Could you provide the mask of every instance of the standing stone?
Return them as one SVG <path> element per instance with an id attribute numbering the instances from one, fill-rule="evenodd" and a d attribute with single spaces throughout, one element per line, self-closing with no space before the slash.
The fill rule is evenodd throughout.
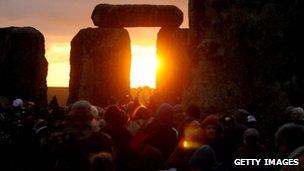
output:
<path id="1" fill-rule="evenodd" d="M 205 0 L 189 0 L 189 7 L 188 11 L 189 21 L 189 49 L 190 55 L 192 58 L 193 63 L 196 63 L 198 58 L 196 53 L 196 49 L 200 41 L 203 37 L 202 33 L 203 33 L 202 29 L 207 27 L 208 29 L 208 23 L 205 12 Z"/>
<path id="2" fill-rule="evenodd" d="M 182 24 L 183 20 L 183 12 L 175 6 L 169 5 L 116 5 L 104 4 L 100 4 L 95 7 L 91 17 L 93 21 L 95 26 L 104 27 L 178 27 Z"/>
<path id="3" fill-rule="evenodd" d="M 108 28 L 104 29 L 100 28 L 87 28 L 79 31 L 79 32 L 73 39 L 71 43 L 71 51 L 70 62 L 71 66 L 70 77 L 69 94 L 68 105 L 80 99 L 87 100 L 96 105 L 105 106 L 108 100 L 111 96 L 121 99 L 126 95 L 130 93 L 130 65 L 131 61 L 130 40 L 127 30 L 123 29 Z"/>
<path id="4" fill-rule="evenodd" d="M 190 0 L 189 6 L 190 16 L 190 35 L 192 50 L 197 52 L 197 67 L 193 68 L 191 76 L 191 80 L 183 99 L 185 106 L 194 103 L 200 106 L 203 111 L 208 111 L 208 108 L 216 106 L 221 112 L 231 112 L 238 108 L 245 108 L 250 110 L 260 117 L 261 121 L 270 123 L 264 123 L 266 131 L 267 125 L 273 125 L 273 123 L 279 123 L 283 117 L 278 116 L 289 105 L 302 105 L 304 100 L 298 97 L 300 93 L 303 98 L 303 75 L 300 71 L 303 65 L 303 45 L 299 43 L 303 34 L 300 27 L 303 17 L 303 3 L 296 1 L 280 1 L 276 2 L 250 1 L 238 1 L 225 5 L 227 1 L 223 0 Z M 202 10 L 202 15 L 197 12 Z"/>
<path id="5" fill-rule="evenodd" d="M 37 30 L 31 27 L 9 27 L 7 28 L 0 28 L 0 92 L 0 96 L 4 96 L 10 99 L 20 98 L 26 100 L 32 101 L 39 105 L 47 105 L 47 86 L 46 82 L 47 72 L 48 63 L 45 57 L 45 53 L 44 36 Z"/>
<path id="6" fill-rule="evenodd" d="M 172 28 L 161 28 L 158 34 L 157 43 L 157 55 L 159 60 L 160 66 L 157 71 L 156 92 L 157 96 L 162 101 L 176 103 L 178 99 L 180 99 L 183 93 L 182 93 L 187 82 L 188 78 L 190 63 L 188 52 L 188 29 Z"/>

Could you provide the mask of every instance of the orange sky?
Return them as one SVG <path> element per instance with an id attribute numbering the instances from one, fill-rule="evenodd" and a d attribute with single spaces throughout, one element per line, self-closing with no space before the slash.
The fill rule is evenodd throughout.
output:
<path id="1" fill-rule="evenodd" d="M 184 13 L 184 21 L 181 27 L 188 27 L 188 23 L 187 0 L 62 0 L 58 1 L 52 0 L 0 0 L 0 27 L 15 26 L 31 26 L 36 28 L 44 34 L 46 42 L 46 56 L 49 63 L 48 82 L 48 86 L 68 86 L 69 76 L 69 60 L 70 42 L 73 37 L 80 29 L 94 26 L 90 18 L 92 11 L 96 5 L 100 3 L 123 4 L 152 4 L 175 5 L 181 9 Z M 156 39 L 156 35 L 159 28 L 127 28 L 130 34 L 132 45 L 132 47 L 144 47 L 151 52 L 151 48 L 155 48 Z"/>

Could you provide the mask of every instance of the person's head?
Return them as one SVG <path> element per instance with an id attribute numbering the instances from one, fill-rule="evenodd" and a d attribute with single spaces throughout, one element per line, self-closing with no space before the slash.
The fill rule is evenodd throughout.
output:
<path id="1" fill-rule="evenodd" d="M 296 123 L 301 120 L 304 120 L 304 112 L 303 108 L 299 107 L 294 107 L 296 108 L 292 108 L 290 112 L 291 121 L 293 122 L 297 122 Z"/>
<path id="2" fill-rule="evenodd" d="M 259 134 L 258 130 L 257 130 L 254 128 L 249 128 L 244 132 L 243 137 L 244 144 L 245 144 L 252 147 L 257 146 L 259 142 Z"/>
<path id="3" fill-rule="evenodd" d="M 91 122 L 93 118 L 91 104 L 87 101 L 83 100 L 79 100 L 72 105 L 70 113 L 72 121 L 79 123 L 89 123 Z"/>
<path id="4" fill-rule="evenodd" d="M 19 108 L 17 109 L 23 108 L 24 104 L 23 100 L 21 99 L 15 99 L 12 104 L 12 106 L 15 108 Z"/>
<path id="5" fill-rule="evenodd" d="M 287 108 L 286 106 L 285 113 L 286 114 L 290 116 L 293 109 L 294 108 L 296 107 L 293 106 L 288 106 Z"/>
<path id="6" fill-rule="evenodd" d="M 105 112 L 104 117 L 104 118 L 107 123 L 107 124 L 111 124 L 115 125 L 114 124 L 118 126 L 122 126 L 126 124 L 128 119 L 125 113 L 120 109 L 119 108 L 117 105 L 112 105 L 108 107 Z"/>
<path id="7" fill-rule="evenodd" d="M 99 112 L 97 107 L 92 105 L 91 106 L 91 110 L 93 118 L 97 120 L 99 119 Z"/>
<path id="8" fill-rule="evenodd" d="M 160 105 L 156 113 L 155 120 L 155 122 L 158 122 L 158 124 L 163 124 L 172 125 L 173 123 L 173 115 L 174 111 L 173 107 L 169 104 L 168 103 L 164 103 Z"/>
<path id="9" fill-rule="evenodd" d="M 257 121 L 256 117 L 252 115 L 248 115 L 247 117 L 246 124 L 247 127 L 256 127 Z"/>
<path id="10" fill-rule="evenodd" d="M 2 96 L 0 96 L 0 109 L 8 109 L 10 106 L 10 102 L 9 101 L 6 97 Z"/>
<path id="11" fill-rule="evenodd" d="M 201 113 L 200 108 L 198 106 L 194 105 L 190 105 L 187 109 L 187 112 L 186 113 L 191 117 L 195 118 L 196 119 L 200 119 Z"/>
<path id="12" fill-rule="evenodd" d="M 249 112 L 247 110 L 243 109 L 238 109 L 235 113 L 234 115 L 237 123 L 241 124 L 245 124 L 247 120 L 247 118 L 249 114 Z"/>
<path id="13" fill-rule="evenodd" d="M 195 119 L 191 117 L 185 117 L 186 114 L 183 109 L 182 105 L 178 104 L 177 104 L 173 106 L 174 115 L 173 116 L 173 122 L 174 126 L 177 126 L 178 127 L 184 123 L 185 123 L 185 119 L 188 119 L 186 120 L 190 121 Z"/>
<path id="14" fill-rule="evenodd" d="M 297 148 L 304 145 L 304 126 L 292 123 L 287 123 L 279 128 L 275 135 L 276 142 L 277 148 L 278 146 L 279 152 L 283 155 L 288 155 Z"/>
<path id="15" fill-rule="evenodd" d="M 211 147 L 207 145 L 208 146 L 203 146 L 198 149 L 191 157 L 189 161 L 190 169 L 191 167 L 192 171 L 214 171 L 217 169 L 218 163 L 217 163 L 214 151 Z"/>
<path id="16" fill-rule="evenodd" d="M 208 141 L 212 141 L 216 139 L 218 136 L 221 130 L 221 126 L 220 124 L 219 117 L 216 115 L 210 115 L 208 116 L 203 120 L 202 125 L 205 131 L 205 134 Z"/>
<path id="17" fill-rule="evenodd" d="M 196 149 L 202 146 L 206 142 L 205 139 L 205 135 L 204 128 L 203 130 L 201 123 L 195 120 L 193 121 L 185 127 L 184 132 L 184 139 L 180 145 L 181 146 L 186 149 Z"/>
<path id="18" fill-rule="evenodd" d="M 150 116 L 149 110 L 144 106 L 140 106 L 136 108 L 131 117 L 132 120 L 144 119 L 148 119 Z"/>
<path id="19" fill-rule="evenodd" d="M 228 130 L 234 127 L 235 127 L 236 122 L 234 117 L 230 115 L 223 115 L 222 117 L 221 115 L 220 122 L 224 130 Z"/>
<path id="20" fill-rule="evenodd" d="M 115 164 L 113 158 L 111 154 L 106 152 L 101 152 L 91 157 L 90 161 L 91 165 L 90 171 L 115 171 Z"/>
<path id="21" fill-rule="evenodd" d="M 48 105 L 48 108 L 51 109 L 58 108 L 59 106 L 58 101 L 56 96 L 53 96 L 52 99 Z"/>

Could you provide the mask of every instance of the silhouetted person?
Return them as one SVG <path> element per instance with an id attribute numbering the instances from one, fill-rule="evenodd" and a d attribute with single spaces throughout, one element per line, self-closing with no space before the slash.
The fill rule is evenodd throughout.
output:
<path id="1" fill-rule="evenodd" d="M 48 110 L 51 116 L 57 118 L 63 117 L 64 114 L 65 116 L 65 112 L 64 108 L 60 107 L 56 96 L 53 96 L 51 101 L 50 102 L 48 106 Z"/>
<path id="2" fill-rule="evenodd" d="M 138 130 L 139 130 L 143 128 L 150 119 L 151 121 L 151 114 L 149 110 L 145 107 L 144 106 L 140 106 L 138 107 L 137 107 L 131 116 L 131 119 L 129 123 L 128 124 L 128 129 L 133 136 Z"/>
<path id="3" fill-rule="evenodd" d="M 281 155 L 282 155 L 282 158 L 288 158 L 299 159 L 299 165 L 297 166 L 286 166 L 282 168 L 282 171 L 298 171 L 303 170 L 304 166 L 304 126 L 292 123 L 287 123 L 279 128 L 275 135 L 276 143 L 277 146 Z"/>
<path id="4" fill-rule="evenodd" d="M 291 122 L 298 124 L 304 125 L 304 112 L 303 108 L 299 107 L 295 107 L 290 110 L 290 114 Z"/>
<path id="5" fill-rule="evenodd" d="M 128 119 L 128 118 L 124 111 L 120 110 L 118 106 L 114 105 L 110 106 L 109 106 L 105 112 L 105 118 L 106 124 L 104 128 L 102 128 L 102 131 L 110 135 L 112 138 L 118 150 L 117 152 L 118 162 L 118 170 L 120 170 L 125 167 L 125 165 L 128 159 L 128 154 L 129 154 L 128 150 L 128 146 L 132 136 L 131 135 L 126 126 Z"/>
<path id="6" fill-rule="evenodd" d="M 203 146 L 197 150 L 192 156 L 189 161 L 189 166 L 190 164 L 191 171 L 217 171 L 218 165 L 213 149 L 209 146 Z"/>
<path id="7" fill-rule="evenodd" d="M 62 146 L 58 148 L 59 154 L 59 159 L 57 163 L 56 170 L 81 170 L 85 171 L 89 169 L 90 164 L 88 159 L 90 154 L 94 153 L 105 152 L 113 153 L 113 149 L 111 137 L 101 132 L 96 132 L 92 129 L 91 124 L 93 117 L 90 103 L 86 101 L 81 100 L 76 102 L 72 105 L 70 115 L 70 119 L 67 127 L 64 131 L 63 138 L 64 142 Z"/>
<path id="8" fill-rule="evenodd" d="M 198 106 L 192 104 L 192 105 L 189 106 L 186 111 L 185 114 L 183 121 L 181 125 L 179 125 L 178 130 L 183 134 L 185 127 L 193 121 L 199 121 L 201 117 L 201 112 Z"/>
<path id="9" fill-rule="evenodd" d="M 57 108 L 59 107 L 58 101 L 56 96 L 53 96 L 51 101 L 50 102 L 48 106 L 50 109 Z"/>
<path id="10" fill-rule="evenodd" d="M 159 106 L 156 116 L 154 120 L 147 127 L 147 131 L 149 135 L 149 137 L 147 141 L 148 144 L 158 149 L 162 154 L 164 158 L 166 160 L 173 151 L 178 142 L 178 134 L 177 130 L 173 127 L 173 123 L 172 119 L 173 115 L 173 108 L 170 104 L 165 103 Z"/>
<path id="11" fill-rule="evenodd" d="M 230 151 L 229 151 L 232 147 L 227 146 L 227 142 L 223 141 L 223 130 L 222 126 L 220 122 L 220 117 L 216 115 L 209 115 L 201 123 L 204 130 L 204 135 L 206 142 L 214 151 L 218 162 L 225 162 L 231 159 L 232 157 L 228 155 L 231 155 Z"/>
<path id="12" fill-rule="evenodd" d="M 244 143 L 238 150 L 237 154 L 237 158 L 264 158 L 265 156 L 266 151 L 265 147 L 260 144 L 259 139 L 259 132 L 254 128 L 248 128 L 244 133 L 243 139 Z"/>
<path id="13" fill-rule="evenodd" d="M 115 171 L 115 165 L 113 157 L 111 153 L 103 152 L 99 152 L 101 153 L 96 154 L 90 158 L 91 165 L 90 167 L 90 171 Z"/>

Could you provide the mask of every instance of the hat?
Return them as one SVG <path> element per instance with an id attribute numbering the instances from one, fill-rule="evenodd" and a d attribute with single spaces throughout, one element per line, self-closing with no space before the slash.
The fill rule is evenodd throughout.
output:
<path id="1" fill-rule="evenodd" d="M 71 110 L 73 111 L 80 110 L 84 110 L 91 111 L 92 109 L 91 110 L 91 106 L 90 102 L 89 102 L 85 100 L 80 100 L 78 101 L 77 101 L 73 104 L 72 105 Z"/>
<path id="2" fill-rule="evenodd" d="M 248 115 L 247 117 L 247 121 L 248 123 L 251 122 L 256 122 L 257 121 L 255 117 L 252 115 Z"/>
<path id="3" fill-rule="evenodd" d="M 292 114 L 297 115 L 298 119 L 300 120 L 304 120 L 304 112 L 303 108 L 299 107 L 296 107 L 292 109 L 291 112 Z"/>
<path id="4" fill-rule="evenodd" d="M 12 104 L 13 106 L 14 107 L 16 108 L 21 107 L 19 108 L 23 107 L 23 100 L 21 99 L 15 99 Z"/>
<path id="5" fill-rule="evenodd" d="M 91 106 L 91 111 L 94 118 L 98 118 L 99 116 L 99 112 L 96 106 L 92 105 Z"/>
<path id="6" fill-rule="evenodd" d="M 93 118 L 92 112 L 91 105 L 88 101 L 83 100 L 79 100 L 73 104 L 71 108 L 70 115 L 73 118 L 71 119 L 78 122 L 78 123 L 82 122 L 83 123 L 90 122 Z"/>
<path id="7" fill-rule="evenodd" d="M 243 124 L 245 124 L 247 120 L 247 116 L 250 115 L 248 111 L 244 109 L 238 109 L 235 113 L 235 115 L 234 115 L 237 122 Z"/>
<path id="8" fill-rule="evenodd" d="M 160 105 L 157 111 L 157 115 L 163 115 L 172 114 L 174 110 L 174 109 L 171 105 L 167 103 L 164 103 Z"/>
<path id="9" fill-rule="evenodd" d="M 257 129 L 253 128 L 250 128 L 246 129 L 246 130 L 243 135 L 245 139 L 246 138 L 250 136 L 259 136 L 259 133 Z"/>
<path id="10" fill-rule="evenodd" d="M 217 115 L 210 115 L 208 116 L 203 120 L 202 124 L 205 128 L 206 127 L 209 125 L 210 125 L 214 126 L 218 128 L 220 127 L 220 123 L 219 118 Z"/>
<path id="11" fill-rule="evenodd" d="M 235 123 L 235 118 L 233 116 L 229 115 L 224 115 L 220 117 L 220 123 L 225 127 L 230 127 L 234 125 Z"/>

